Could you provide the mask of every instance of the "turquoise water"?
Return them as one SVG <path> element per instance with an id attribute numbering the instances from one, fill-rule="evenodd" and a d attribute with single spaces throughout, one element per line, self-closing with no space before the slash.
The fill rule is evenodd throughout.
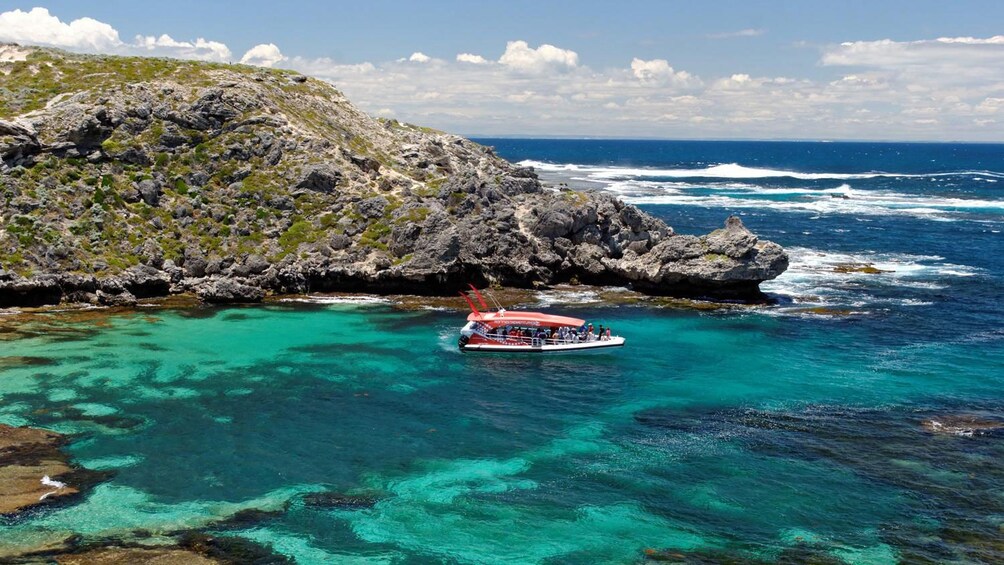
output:
<path id="1" fill-rule="evenodd" d="M 776 316 L 739 310 L 711 313 L 638 307 L 564 307 L 569 312 L 613 325 L 630 343 L 620 354 L 553 358 L 461 355 L 455 348 L 456 312 L 404 312 L 387 305 L 288 305 L 249 308 L 142 312 L 67 323 L 59 313 L 40 318 L 37 335 L 5 342 L 4 355 L 43 357 L 24 367 L 7 363 L 0 376 L 4 422 L 42 426 L 77 435 L 69 450 L 86 467 L 114 470 L 114 476 L 79 504 L 12 521 L 0 533 L 0 543 L 19 546 L 72 530 L 91 538 L 130 538 L 138 528 L 156 533 L 209 526 L 246 508 L 280 511 L 262 522 L 227 532 L 263 542 L 303 563 L 327 562 L 335 556 L 367 562 L 632 562 L 644 558 L 644 549 L 717 550 L 773 560 L 791 546 L 860 563 L 888 563 L 904 552 L 930 552 L 938 559 L 965 554 L 948 542 L 926 547 L 956 521 L 993 528 L 1004 514 L 999 463 L 1004 450 L 997 438 L 940 437 L 924 433 L 919 424 L 927 415 L 976 408 L 1000 412 L 999 404 L 970 405 L 971 399 L 993 399 L 999 394 L 1004 353 L 999 341 L 968 340 L 883 348 L 868 328 L 847 319 Z M 323 490 L 375 496 L 372 509 L 317 508 L 303 504 L 303 494 Z"/>
<path id="2" fill-rule="evenodd" d="M 543 357 L 461 355 L 455 345 L 465 312 L 405 310 L 385 301 L 354 304 L 283 303 L 245 308 L 44 314 L 14 322 L 0 314 L 0 422 L 46 427 L 73 435 L 68 449 L 80 464 L 111 475 L 77 504 L 40 510 L 0 521 L 0 549 L 10 551 L 80 534 L 85 539 L 165 543 L 179 530 L 198 529 L 255 540 L 303 563 L 634 563 L 657 559 L 696 562 L 957 563 L 1004 562 L 1004 429 L 967 436 L 929 433 L 922 422 L 961 416 L 1004 422 L 1004 192 L 1004 147 L 988 145 L 846 144 L 491 140 L 506 158 L 535 160 L 545 174 L 616 193 L 666 220 L 682 233 L 707 233 L 735 212 L 752 230 L 785 246 L 793 257 L 790 271 L 763 286 L 776 305 L 705 311 L 646 305 L 605 306 L 593 291 L 541 292 L 521 306 L 583 317 L 626 337 L 628 346 L 612 355 Z M 311 503 L 319 491 L 349 497 L 328 506 Z M 840 272 L 847 265 L 872 264 L 880 273 Z"/>

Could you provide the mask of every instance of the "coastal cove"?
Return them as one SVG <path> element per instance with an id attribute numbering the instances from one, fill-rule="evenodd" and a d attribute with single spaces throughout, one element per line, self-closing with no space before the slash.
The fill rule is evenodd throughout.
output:
<path id="1" fill-rule="evenodd" d="M 0 8 L 0 565 L 1004 565 L 1004 30 L 1004 1 L 594 2 L 142 2 L 10 0 Z"/>
<path id="2" fill-rule="evenodd" d="M 580 141 L 479 139 L 505 159 L 534 166 L 545 186 L 562 183 L 616 195 L 685 234 L 707 234 L 736 213 L 753 232 L 783 246 L 790 256 L 788 271 L 761 286 L 773 304 L 723 306 L 638 295 L 617 287 L 564 286 L 505 294 L 507 307 L 560 312 L 613 327 L 629 344 L 616 355 L 560 358 L 486 357 L 458 352 L 455 338 L 465 315 L 458 300 L 370 295 L 314 295 L 249 306 L 150 307 L 0 314 L 0 423 L 65 433 L 64 451 L 74 465 L 104 474 L 75 499 L 6 516 L 0 528 L 1 553 L 88 551 L 108 543 L 205 549 L 205 538 L 246 540 L 262 551 L 298 562 L 468 563 L 665 562 L 967 563 L 1003 560 L 1004 477 L 1004 330 L 1004 237 L 1004 147 L 985 145 Z"/>

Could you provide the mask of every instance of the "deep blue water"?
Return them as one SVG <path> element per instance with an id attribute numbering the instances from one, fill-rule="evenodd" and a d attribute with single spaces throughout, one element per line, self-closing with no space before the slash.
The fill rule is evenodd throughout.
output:
<path id="1" fill-rule="evenodd" d="M 907 342 L 919 336 L 944 339 L 1000 329 L 1004 315 L 1004 144 L 702 141 L 556 140 L 478 139 L 509 160 L 534 165 L 545 180 L 610 191 L 660 217 L 680 233 L 704 234 L 721 226 L 726 216 L 736 214 L 758 235 L 790 248 L 794 266 L 781 280 L 764 286 L 783 302 L 861 309 L 869 314 L 856 321 L 876 326 L 876 339 L 898 339 Z M 834 264 L 872 264 L 891 273 L 887 276 L 834 276 Z"/>
<path id="2" fill-rule="evenodd" d="M 996 563 L 1004 561 L 1004 428 L 1004 274 L 1004 146 L 986 145 L 483 140 L 509 159 L 531 162 L 547 182 L 613 192 L 664 219 L 680 233 L 707 233 L 736 213 L 758 234 L 786 246 L 793 260 L 788 273 L 763 285 L 776 305 L 711 311 L 654 304 L 610 306 L 593 290 L 542 291 L 517 308 L 549 309 L 612 326 L 629 344 L 615 355 L 550 358 L 461 354 L 454 345 L 464 315 L 452 310 L 407 310 L 370 298 L 275 303 L 256 307 L 0 316 L 0 422 L 41 426 L 71 435 L 67 449 L 81 465 L 114 473 L 81 501 L 0 521 L 0 555 L 78 536 L 84 542 L 166 543 L 178 531 L 193 528 L 252 539 L 302 563 L 641 563 L 645 562 Z M 373 505 L 312 506 L 306 495 L 319 490 L 372 499 Z M 245 508 L 273 511 L 256 523 L 219 524 Z M 880 272 L 854 271 L 867 264 Z"/>

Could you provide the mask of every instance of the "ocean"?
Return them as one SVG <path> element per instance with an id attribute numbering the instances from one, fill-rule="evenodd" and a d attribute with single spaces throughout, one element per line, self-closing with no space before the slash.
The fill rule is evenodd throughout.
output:
<path id="1" fill-rule="evenodd" d="M 461 355 L 455 343 L 464 315 L 434 308 L 405 310 L 380 297 L 328 298 L 249 307 L 63 312 L 28 316 L 0 315 L 0 423 L 43 427 L 72 435 L 67 449 L 79 464 L 111 475 L 80 501 L 0 521 L 0 550 L 34 547 L 75 534 L 83 539 L 155 544 L 184 529 L 197 529 L 254 540 L 300 563 L 642 563 L 646 562 L 987 563 L 1004 561 L 1004 278 L 1004 145 L 944 144 L 480 139 L 506 158 L 532 166 L 550 183 L 611 192 L 668 222 L 679 233 L 707 234 L 735 213 L 759 236 L 782 244 L 792 256 L 788 273 L 761 286 L 774 304 L 709 309 L 652 303 L 616 305 L 587 290 L 540 292 L 522 306 L 570 314 L 612 327 L 628 344 L 614 355 L 547 357 Z"/>

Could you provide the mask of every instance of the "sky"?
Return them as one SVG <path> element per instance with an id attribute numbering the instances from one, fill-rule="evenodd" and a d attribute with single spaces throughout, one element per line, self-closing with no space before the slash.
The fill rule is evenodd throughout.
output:
<path id="1" fill-rule="evenodd" d="M 368 113 L 471 136 L 598 137 L 686 139 L 799 139 L 1004 141 L 1004 2 L 999 0 L 743 1 L 523 1 L 487 2 L 450 0 L 417 2 L 241 1 L 56 1 L 28 3 L 0 0 L 0 41 L 55 46 L 74 51 L 199 59 L 295 69 L 332 83 Z"/>

